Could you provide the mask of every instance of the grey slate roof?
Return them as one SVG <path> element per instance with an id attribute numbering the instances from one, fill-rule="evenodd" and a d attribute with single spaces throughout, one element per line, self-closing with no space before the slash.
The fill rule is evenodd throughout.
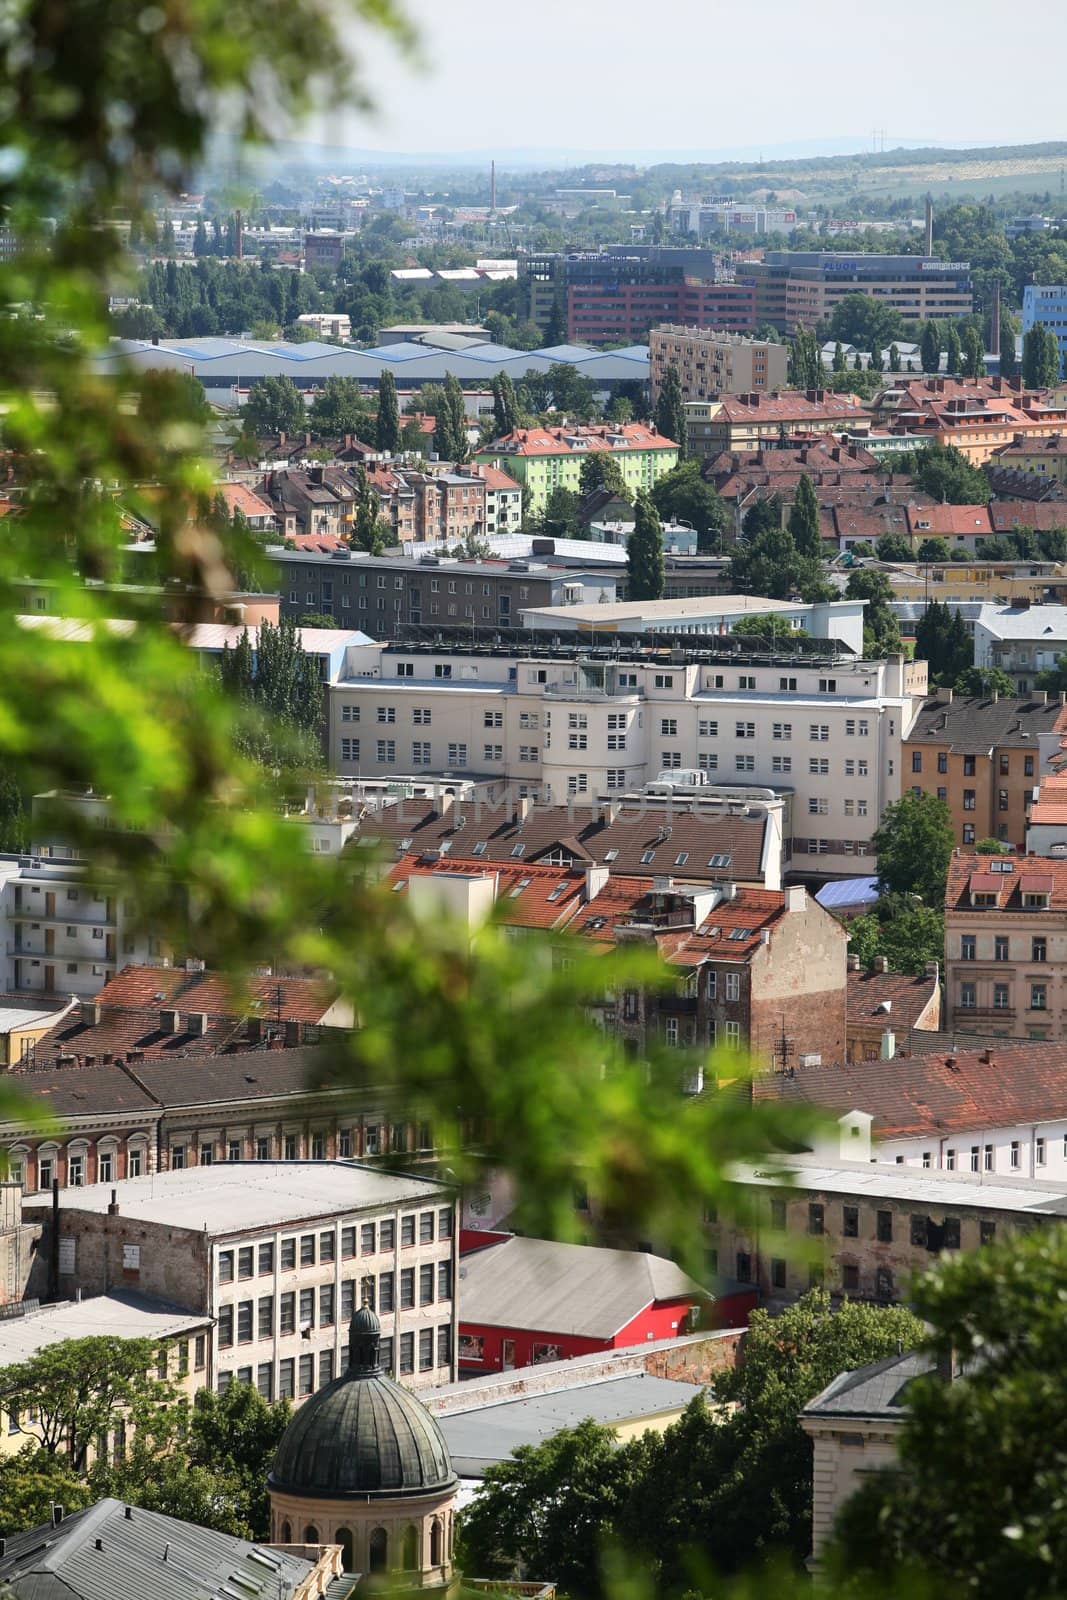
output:
<path id="1" fill-rule="evenodd" d="M 652 1302 L 675 1299 L 706 1300 L 707 1292 L 670 1260 L 649 1254 L 516 1236 L 473 1252 L 461 1258 L 459 1295 L 462 1324 L 487 1325 L 605 1339 L 611 1338 Z"/>
<path id="2" fill-rule="evenodd" d="M 935 1357 L 925 1352 L 907 1352 L 890 1356 L 861 1368 L 839 1374 L 804 1410 L 803 1416 L 902 1420 L 906 1391 L 912 1380 L 933 1370 Z"/>
<path id="3" fill-rule="evenodd" d="M 979 697 L 954 698 L 951 702 L 930 699 L 922 706 L 906 742 L 945 745 L 957 753 L 981 753 L 1003 746 L 1033 749 L 1037 735 L 1052 731 L 1065 712 L 1057 696 L 1045 703 L 1038 699 L 1001 696 L 998 700 Z"/>
<path id="4" fill-rule="evenodd" d="M 220 1596 L 241 1596 L 245 1600 L 288 1600 L 313 1571 L 310 1562 L 225 1534 L 108 1498 L 65 1518 L 57 1529 L 49 1525 L 7 1537 L 4 1556 L 0 1556 L 0 1595 L 20 1600 L 174 1600 L 216 1600 Z M 235 1574 L 241 1582 L 227 1584 Z"/>
<path id="5" fill-rule="evenodd" d="M 606 1426 L 682 1409 L 703 1391 L 700 1386 L 643 1374 L 626 1374 L 549 1393 L 529 1396 L 441 1415 L 438 1420 L 457 1471 L 464 1477 L 480 1476 L 488 1465 L 504 1460 L 519 1446 L 538 1444 L 561 1429 L 575 1426 L 587 1418 Z"/>

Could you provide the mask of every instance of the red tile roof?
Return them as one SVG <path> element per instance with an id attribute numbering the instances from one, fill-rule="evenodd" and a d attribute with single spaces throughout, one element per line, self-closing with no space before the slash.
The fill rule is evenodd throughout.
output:
<path id="1" fill-rule="evenodd" d="M 388 873 L 388 880 L 403 893 L 412 877 L 471 877 L 495 879 L 495 896 L 497 912 L 505 924 L 518 927 L 552 929 L 565 926 L 583 903 L 586 879 L 583 871 L 565 867 L 515 863 L 484 864 L 470 861 L 454 861 L 410 854 L 401 857 Z"/>
<path id="2" fill-rule="evenodd" d="M 518 429 L 493 441 L 480 451 L 480 455 L 537 456 L 584 454 L 591 450 L 677 450 L 677 443 L 666 438 L 642 423 L 577 425 L 572 428 L 559 427 Z M 569 443 L 573 438 L 581 441 L 577 447 Z"/>
<path id="3" fill-rule="evenodd" d="M 268 517 L 273 518 L 274 514 L 272 506 L 246 485 L 238 482 L 218 482 L 214 487 L 216 494 L 223 498 L 231 515 L 238 509 L 247 519 Z"/>
<path id="4" fill-rule="evenodd" d="M 996 907 L 1004 911 L 1017 912 L 1024 910 L 1023 895 L 1029 893 L 1050 895 L 1050 908 L 1058 911 L 1067 910 L 1067 861 L 1031 856 L 1009 855 L 991 857 L 969 854 L 956 854 L 950 863 L 946 891 L 946 909 L 968 911 L 972 909 L 971 895 L 975 894 L 996 895 Z M 997 870 L 991 870 L 995 861 Z"/>
<path id="5" fill-rule="evenodd" d="M 875 1136 L 884 1139 L 929 1135 L 933 1138 L 994 1127 L 1008 1127 L 1067 1117 L 1067 1043 L 1059 1041 L 1021 1041 L 995 1040 L 980 1048 L 915 1055 L 900 1053 L 894 1059 L 795 1069 L 791 1076 L 777 1075 L 757 1079 L 752 1089 L 758 1099 L 802 1100 L 838 1113 L 856 1108 L 873 1116 Z"/>
<path id="6" fill-rule="evenodd" d="M 710 421 L 748 422 L 755 421 L 785 422 L 834 419 L 840 418 L 852 421 L 870 416 L 870 409 L 855 396 L 824 391 L 784 391 L 774 394 L 726 395 Z"/>
<path id="7" fill-rule="evenodd" d="M 989 509 L 986 505 L 917 505 L 908 504 L 907 512 L 910 531 L 919 537 L 971 535 L 988 536 L 994 532 Z"/>
<path id="8" fill-rule="evenodd" d="M 122 969 L 95 997 L 101 1006 L 134 1008 L 152 1005 L 214 1016 L 244 1017 L 249 1014 L 318 1023 L 333 1004 L 336 992 L 333 986 L 317 978 L 273 976 L 253 976 L 242 981 L 209 971 L 193 971 L 178 967 L 165 968 L 130 965 Z"/>
<path id="9" fill-rule="evenodd" d="M 847 1021 L 850 1026 L 867 1025 L 879 1021 L 892 1028 L 912 1028 L 939 990 L 939 978 L 934 974 L 916 976 L 893 973 L 848 971 L 847 984 Z"/>

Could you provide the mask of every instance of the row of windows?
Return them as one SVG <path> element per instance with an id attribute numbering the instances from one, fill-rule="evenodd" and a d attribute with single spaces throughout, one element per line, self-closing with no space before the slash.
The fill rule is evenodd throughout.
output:
<path id="1" fill-rule="evenodd" d="M 963 776 L 975 776 L 977 757 L 973 755 L 966 755 L 962 757 L 963 765 Z M 911 769 L 913 773 L 921 773 L 923 769 L 923 751 L 914 749 L 911 754 Z M 1001 776 L 1010 776 L 1010 756 L 1002 752 L 998 758 L 998 771 Z M 948 770 L 948 753 L 940 750 L 937 754 L 936 765 L 938 774 L 945 774 Z M 1024 755 L 1023 760 L 1023 776 L 1034 776 L 1034 755 Z"/>
<path id="2" fill-rule="evenodd" d="M 912 1213 L 910 1217 L 910 1241 L 913 1246 L 928 1248 L 932 1242 L 939 1248 L 959 1250 L 961 1225 L 959 1217 L 946 1216 L 939 1225 L 924 1215 Z M 874 1239 L 881 1243 L 894 1243 L 895 1213 L 889 1209 L 878 1209 L 875 1214 Z M 844 1202 L 841 1208 L 841 1237 L 860 1239 L 860 1206 Z M 809 1202 L 807 1209 L 807 1231 L 812 1236 L 823 1236 L 827 1231 L 827 1206 L 822 1202 Z M 771 1227 L 785 1233 L 787 1225 L 787 1202 L 776 1199 L 770 1202 Z M 979 1225 L 980 1243 L 992 1243 L 995 1237 L 995 1222 L 983 1219 Z M 714 1212 L 706 1213 L 706 1220 L 715 1220 Z M 978 1147 L 974 1147 L 973 1156 L 977 1157 Z M 985 1148 L 991 1155 L 992 1145 Z"/>
<path id="3" fill-rule="evenodd" d="M 335 1326 L 338 1313 L 335 1285 L 330 1283 L 313 1287 L 220 1306 L 218 1316 L 218 1336 L 220 1349 L 253 1341 L 308 1333 L 311 1329 Z M 449 1260 L 426 1263 L 418 1268 L 404 1268 L 399 1274 L 399 1310 L 406 1310 L 451 1301 L 453 1289 L 452 1264 Z M 343 1280 L 340 1287 L 340 1321 L 349 1323 L 357 1307 L 356 1295 L 358 1281 L 359 1301 L 387 1315 L 397 1309 L 397 1274 L 391 1272 Z"/>
<path id="4" fill-rule="evenodd" d="M 274 1393 L 274 1365 L 271 1361 L 218 1373 L 218 1393 L 225 1394 L 233 1381 L 254 1385 L 265 1400 L 305 1398 L 331 1382 L 335 1374 L 334 1350 L 325 1349 L 318 1352 L 284 1358 L 278 1362 L 277 1394 Z M 400 1377 L 413 1374 L 417 1370 L 421 1372 L 451 1366 L 453 1341 L 451 1323 L 419 1330 L 417 1340 L 414 1332 L 402 1333 L 399 1338 L 396 1367 L 394 1372 L 394 1339 L 381 1339 L 381 1362 L 384 1370 L 391 1375 Z"/>
<path id="5" fill-rule="evenodd" d="M 1044 983 L 1030 983 L 1029 988 L 1029 1009 L 1033 1011 L 1048 1011 L 1048 986 Z M 993 984 L 993 1010 L 1008 1011 L 1013 1010 L 1011 985 L 1004 983 Z M 959 985 L 958 1000 L 958 1009 L 969 1010 L 977 1009 L 977 985 L 972 982 L 964 982 Z"/>
<path id="6" fill-rule="evenodd" d="M 1043 936 L 1031 936 L 1029 962 L 1036 964 L 1044 964 L 1047 960 L 1047 938 Z M 960 935 L 960 960 L 973 961 L 977 959 L 977 934 L 965 933 Z M 1010 959 L 1010 940 L 1008 935 L 995 935 L 994 940 L 994 950 L 993 959 L 997 962 L 1006 962 Z"/>
<path id="7" fill-rule="evenodd" d="M 275 1246 L 273 1241 L 264 1241 L 258 1244 L 220 1250 L 218 1257 L 218 1281 L 224 1283 L 238 1280 L 272 1273 L 275 1269 Z M 333 1262 L 336 1257 L 337 1233 L 331 1229 L 281 1239 L 278 1259 L 280 1270 L 295 1270 L 298 1259 L 301 1267 Z M 387 1218 L 377 1222 L 343 1226 L 340 1230 L 341 1259 L 353 1259 L 357 1253 L 357 1237 L 361 1256 L 393 1251 L 396 1240 L 396 1219 Z M 452 1238 L 453 1215 L 450 1207 L 403 1215 L 400 1220 L 400 1245 L 404 1248 Z"/>

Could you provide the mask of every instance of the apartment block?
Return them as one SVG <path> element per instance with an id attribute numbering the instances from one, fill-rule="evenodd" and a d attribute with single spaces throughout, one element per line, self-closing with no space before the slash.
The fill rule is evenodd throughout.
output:
<path id="1" fill-rule="evenodd" d="M 454 1191 L 435 1181 L 368 1169 L 351 1162 L 283 1163 L 233 1161 L 199 1172 L 173 1172 L 61 1192 L 58 1213 L 59 1287 L 64 1297 L 103 1292 L 116 1283 L 213 1319 L 217 1327 L 205 1383 L 223 1393 L 233 1380 L 254 1384 L 265 1398 L 301 1401 L 333 1380 L 345 1368 L 349 1320 L 360 1303 L 370 1303 L 381 1318 L 383 1367 L 415 1388 L 452 1381 L 456 1375 L 456 1239 Z M 51 1201 L 27 1200 L 25 1218 L 44 1222 L 50 1246 Z"/>
<path id="2" fill-rule="evenodd" d="M 791 847 L 797 870 L 854 872 L 886 805 L 901 794 L 901 750 L 926 689 L 926 663 L 856 660 L 816 641 L 813 653 L 745 655 L 716 644 L 664 651 L 622 644 L 598 653 L 594 647 L 546 643 L 542 650 L 488 644 L 476 650 L 437 647 L 432 640 L 369 646 L 352 653 L 350 675 L 328 687 L 328 746 L 331 768 L 341 776 L 395 779 L 418 772 L 499 778 L 535 799 L 588 804 L 596 796 L 627 793 L 661 777 L 710 783 L 761 785 L 792 797 Z"/>
<path id="3" fill-rule="evenodd" d="M 92 996 L 100 990 L 123 964 L 159 960 L 163 952 L 158 938 L 133 929 L 130 907 L 104 885 L 89 882 L 83 861 L 34 854 L 23 857 L 0 856 L 0 914 L 4 927 L 5 989 L 15 992 Z"/>
<path id="4" fill-rule="evenodd" d="M 567 606 L 583 602 L 614 601 L 621 579 L 608 570 L 592 571 L 550 566 L 540 561 L 463 561 L 444 556 L 370 556 L 349 549 L 326 553 L 278 549 L 267 552 L 277 575 L 282 614 L 320 613 L 376 638 L 391 636 L 402 626 L 442 626 L 517 627 L 524 606 Z"/>
<path id="5" fill-rule="evenodd" d="M 631 492 L 649 491 L 660 477 L 678 463 L 678 444 L 659 435 L 647 424 L 632 422 L 545 428 L 522 428 L 493 441 L 477 453 L 476 463 L 498 467 L 527 490 L 532 511 L 543 511 L 550 493 L 559 487 L 579 493 L 581 462 L 591 450 L 611 451 Z"/>
<path id="6" fill-rule="evenodd" d="M 1034 790 L 1067 732 L 1067 707 L 1041 690 L 1028 697 L 957 697 L 951 689 L 939 689 L 920 709 L 905 743 L 903 788 L 932 795 L 949 805 L 957 842 L 967 847 L 989 837 L 1021 849 Z"/>
<path id="7" fill-rule="evenodd" d="M 1067 1185 L 1005 1178 L 997 1182 L 958 1172 L 937 1172 L 866 1160 L 861 1153 L 868 1119 L 859 1118 L 854 1160 L 828 1160 L 816 1154 L 788 1157 L 788 1173 L 776 1178 L 767 1162 L 758 1167 L 739 1167 L 733 1175 L 756 1214 L 738 1218 L 710 1211 L 705 1220 L 708 1269 L 760 1287 L 761 1302 L 773 1310 L 784 1307 L 818 1284 L 834 1295 L 884 1304 L 907 1300 L 911 1278 L 932 1265 L 942 1251 L 972 1250 L 1045 1222 L 1054 1222 L 1067 1216 Z"/>
<path id="8" fill-rule="evenodd" d="M 945 902 L 946 974 L 946 1026 L 951 1030 L 1025 1039 L 1059 1039 L 1067 1030 L 1067 861 L 1016 855 L 991 856 L 958 853 L 950 864 Z"/>
<path id="9" fill-rule="evenodd" d="M 1055 334 L 1059 346 L 1061 377 L 1064 370 L 1064 356 L 1067 351 L 1067 286 L 1028 283 L 1023 287 L 1022 328 L 1023 336 L 1035 326 L 1043 325 Z"/>
<path id="10" fill-rule="evenodd" d="M 772 393 L 749 391 L 709 400 L 690 400 L 686 402 L 687 444 L 690 455 L 711 459 L 725 452 L 752 452 L 787 442 L 793 438 L 844 432 L 861 437 L 871 432 L 871 411 L 854 395 L 839 395 L 825 389 Z"/>
<path id="11" fill-rule="evenodd" d="M 787 383 L 788 353 L 784 345 L 714 330 L 706 327 L 669 324 L 651 330 L 649 335 L 651 388 L 653 401 L 657 398 L 668 367 L 674 366 L 678 373 L 685 401 L 700 400 L 726 393 L 769 392 L 785 387 Z"/>
<path id="12" fill-rule="evenodd" d="M 981 667 L 998 667 L 1012 678 L 1020 694 L 1029 693 L 1035 680 L 1042 671 L 1055 669 L 1059 658 L 1067 648 L 1067 606 L 1060 604 L 1030 604 L 1026 599 L 1017 599 L 1011 605 L 983 604 L 974 624 L 975 665 Z M 1046 691 L 1034 691 L 1038 698 Z"/>

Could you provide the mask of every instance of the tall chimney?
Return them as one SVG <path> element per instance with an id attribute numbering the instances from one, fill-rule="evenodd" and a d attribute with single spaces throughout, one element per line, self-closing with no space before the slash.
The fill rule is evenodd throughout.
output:
<path id="1" fill-rule="evenodd" d="M 933 206 L 932 197 L 928 192 L 925 203 L 925 231 L 924 252 L 926 256 L 933 256 Z"/>
<path id="2" fill-rule="evenodd" d="M 496 211 L 496 187 L 495 164 L 495 158 L 491 162 L 491 182 L 490 213 L 492 216 Z"/>
<path id="3" fill-rule="evenodd" d="M 235 255 L 238 260 L 243 259 L 243 221 L 241 209 L 237 209 L 235 215 Z"/>

